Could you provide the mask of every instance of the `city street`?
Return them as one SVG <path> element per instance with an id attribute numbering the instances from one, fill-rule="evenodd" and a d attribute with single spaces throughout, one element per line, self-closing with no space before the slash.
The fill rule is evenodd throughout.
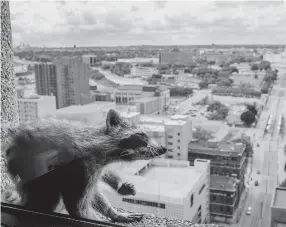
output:
<path id="1" fill-rule="evenodd" d="M 238 224 L 229 225 L 235 227 L 269 227 L 271 219 L 271 201 L 277 184 L 279 184 L 278 179 L 278 167 L 280 168 L 280 172 L 283 172 L 279 165 L 278 154 L 280 156 L 285 142 L 281 141 L 277 125 L 279 116 L 286 112 L 286 101 L 285 92 L 276 92 L 283 86 L 285 75 L 282 75 L 274 87 L 274 92 L 271 94 L 258 122 L 257 127 L 259 134 L 256 134 L 252 167 L 252 171 L 248 177 L 249 181 L 249 185 L 245 185 L 248 189 L 249 193 Z M 267 123 L 268 118 L 271 113 L 273 120 L 268 133 L 263 136 L 263 131 Z M 252 215 L 247 215 L 246 213 L 247 207 L 252 207 Z M 259 185 L 255 186 L 254 184 L 257 179 Z M 258 169 L 262 173 L 256 174 Z M 259 147 L 255 146 L 259 143 Z"/>

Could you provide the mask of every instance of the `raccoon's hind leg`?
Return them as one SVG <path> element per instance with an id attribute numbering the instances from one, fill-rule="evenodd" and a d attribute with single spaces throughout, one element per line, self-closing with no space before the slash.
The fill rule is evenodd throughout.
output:
<path id="1" fill-rule="evenodd" d="M 59 201 L 60 195 L 58 187 L 58 182 L 54 172 L 49 173 L 29 182 L 26 183 L 22 185 L 21 189 L 22 199 L 22 205 L 29 209 L 36 211 L 43 212 L 53 212 L 57 205 Z"/>

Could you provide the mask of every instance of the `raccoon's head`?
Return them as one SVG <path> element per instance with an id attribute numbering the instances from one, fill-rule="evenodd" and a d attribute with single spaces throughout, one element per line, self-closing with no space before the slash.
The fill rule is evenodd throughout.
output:
<path id="1" fill-rule="evenodd" d="M 146 132 L 137 126 L 129 123 L 126 119 L 124 119 L 116 110 L 112 109 L 107 113 L 106 124 L 106 134 L 108 135 L 115 145 L 115 147 L 110 154 L 110 158 L 111 158 L 115 161 L 123 161 L 144 160 L 151 159 L 158 156 L 165 154 L 167 150 L 165 147 L 158 145 L 156 141 L 149 136 Z"/>

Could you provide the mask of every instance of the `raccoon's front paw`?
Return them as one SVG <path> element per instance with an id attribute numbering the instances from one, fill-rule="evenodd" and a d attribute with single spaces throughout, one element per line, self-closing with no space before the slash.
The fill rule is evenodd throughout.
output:
<path id="1" fill-rule="evenodd" d="M 125 182 L 125 184 L 124 182 L 118 190 L 117 190 L 119 194 L 124 195 L 135 195 L 136 193 L 136 191 L 133 184 Z"/>
<path id="2" fill-rule="evenodd" d="M 117 213 L 117 215 L 116 216 L 111 218 L 113 220 L 111 221 L 118 222 L 128 222 L 139 221 L 143 218 L 143 214 L 137 213 Z"/>

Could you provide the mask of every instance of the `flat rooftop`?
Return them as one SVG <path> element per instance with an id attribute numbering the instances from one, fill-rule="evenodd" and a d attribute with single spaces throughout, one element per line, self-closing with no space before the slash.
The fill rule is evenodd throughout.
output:
<path id="1" fill-rule="evenodd" d="M 220 190 L 224 190 L 233 191 L 235 190 L 235 187 L 234 187 L 237 182 L 238 181 L 234 178 L 226 176 L 215 175 L 211 175 L 210 180 L 210 189 Z"/>
<path id="2" fill-rule="evenodd" d="M 136 197 L 141 198 L 148 198 L 149 200 L 153 200 L 168 203 L 184 204 L 185 198 L 195 185 L 200 179 L 204 173 L 198 171 L 195 167 L 187 166 L 175 166 L 170 167 L 166 164 L 169 160 L 161 159 L 164 163 L 163 165 L 159 164 L 152 164 L 151 160 L 136 161 L 130 164 L 112 164 L 113 168 L 119 168 L 125 178 L 135 185 L 137 192 Z M 147 165 L 149 162 L 149 167 L 139 175 L 133 175 Z"/>
<path id="3" fill-rule="evenodd" d="M 116 104 L 112 102 L 95 102 L 97 103 L 93 103 L 85 105 L 74 105 L 67 107 L 59 109 L 57 111 L 58 114 L 64 113 L 69 114 L 75 114 L 90 113 L 99 112 L 97 111 L 105 110 L 116 107 Z"/>
<path id="4" fill-rule="evenodd" d="M 159 98 L 154 96 L 152 97 L 144 97 L 134 100 L 135 102 L 139 103 L 143 103 L 151 101 L 158 99 Z"/>
<path id="5" fill-rule="evenodd" d="M 143 128 L 145 130 L 155 132 L 165 132 L 165 126 L 162 124 L 147 124 L 143 123 L 143 124 L 138 125 Z"/>
<path id="6" fill-rule="evenodd" d="M 213 143 L 203 142 L 190 142 L 188 146 L 189 152 L 194 153 L 200 153 L 214 155 L 222 155 L 235 156 L 242 155 L 244 151 L 242 149 L 245 145 L 241 143 L 231 143 L 229 144 L 225 142 L 217 142 L 216 145 L 210 145 Z"/>
<path id="7" fill-rule="evenodd" d="M 274 196 L 273 207 L 277 207 L 286 209 L 286 204 L 285 200 L 286 196 L 286 188 L 276 188 Z"/>

